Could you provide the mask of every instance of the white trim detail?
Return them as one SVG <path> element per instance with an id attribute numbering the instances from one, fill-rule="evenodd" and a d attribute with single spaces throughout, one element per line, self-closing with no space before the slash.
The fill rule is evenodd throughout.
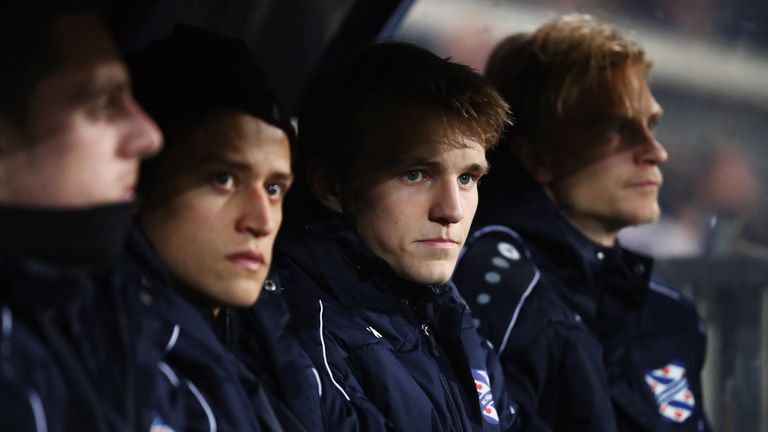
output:
<path id="1" fill-rule="evenodd" d="M 164 349 L 164 354 L 166 354 L 170 352 L 174 347 L 178 340 L 178 339 L 180 332 L 180 325 L 176 324 L 173 329 L 172 334 L 165 348 Z"/>
<path id="2" fill-rule="evenodd" d="M 504 351 L 512 330 L 518 318 L 520 312 L 526 300 L 539 280 L 541 275 L 538 267 L 534 266 L 535 274 L 522 296 L 514 311 L 513 315 L 509 323 L 503 339 L 498 350 L 499 356 Z"/>
<path id="3" fill-rule="evenodd" d="M 319 317 L 319 335 L 322 349 L 323 359 L 325 366 L 331 381 L 334 385 L 343 395 L 347 401 L 351 400 L 350 398 L 340 385 L 337 383 L 332 374 L 329 364 L 327 360 L 326 348 L 324 340 L 323 331 L 324 320 L 323 316 L 324 312 L 324 308 L 322 300 L 318 300 L 320 308 Z"/>
<path id="4" fill-rule="evenodd" d="M 531 253 L 525 246 L 525 242 L 517 232 L 507 226 L 499 225 L 489 225 L 474 232 L 466 241 L 466 246 L 463 248 L 457 261 L 457 267 L 471 244 L 479 238 L 489 233 L 498 232 L 511 236 L 519 242 L 523 253 L 526 259 L 533 261 Z M 516 306 L 505 333 L 497 352 L 500 356 L 505 349 L 512 330 L 519 316 L 519 314 L 527 298 L 541 278 L 541 273 L 535 262 L 531 262 L 535 273 Z"/>
<path id="5" fill-rule="evenodd" d="M 164 362 L 159 362 L 158 368 L 161 372 L 171 383 L 175 387 L 179 387 L 180 381 L 176 374 L 169 365 Z"/>
<path id="6" fill-rule="evenodd" d="M 208 418 L 209 424 L 209 428 L 210 432 L 217 432 L 217 423 L 213 413 L 209 405 L 202 394 L 197 388 L 191 381 L 187 380 L 186 383 L 189 388 L 198 401 L 202 407 L 205 413 Z"/>
<path id="7" fill-rule="evenodd" d="M 649 288 L 654 291 L 658 293 L 666 296 L 671 298 L 675 300 L 681 300 L 681 294 L 676 291 L 672 289 L 662 285 L 652 280 L 651 280 L 649 284 Z"/>
<path id="8" fill-rule="evenodd" d="M 311 370 L 313 373 L 316 379 L 318 390 L 319 396 L 322 396 L 323 391 L 322 390 L 322 386 L 319 374 L 316 368 L 312 367 Z"/>
<path id="9" fill-rule="evenodd" d="M 39 432 L 47 432 L 47 424 L 45 412 L 44 407 L 40 398 L 37 392 L 33 390 L 29 390 L 28 397 L 31 408 L 32 409 L 35 423 L 35 430 Z"/>

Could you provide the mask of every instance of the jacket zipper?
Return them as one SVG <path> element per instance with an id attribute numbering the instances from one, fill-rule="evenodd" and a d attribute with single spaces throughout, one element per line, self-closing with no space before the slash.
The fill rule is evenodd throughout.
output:
<path id="1" fill-rule="evenodd" d="M 454 401 L 449 387 L 447 381 L 438 364 L 438 375 L 442 386 L 447 398 L 448 404 L 458 431 L 463 432 L 464 430 L 462 423 L 461 423 L 459 414 Z M 440 356 L 435 340 L 430 331 L 430 327 L 426 323 L 422 323 L 422 330 L 428 341 L 432 353 L 435 358 Z"/>

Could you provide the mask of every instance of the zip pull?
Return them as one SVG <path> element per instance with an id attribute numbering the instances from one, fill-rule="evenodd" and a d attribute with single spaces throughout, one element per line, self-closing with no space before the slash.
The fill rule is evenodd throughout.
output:
<path id="1" fill-rule="evenodd" d="M 437 349 L 436 341 L 435 340 L 431 333 L 430 327 L 425 322 L 421 326 L 422 331 L 427 338 L 429 342 L 430 348 L 432 352 L 433 356 L 437 357 L 440 355 Z"/>

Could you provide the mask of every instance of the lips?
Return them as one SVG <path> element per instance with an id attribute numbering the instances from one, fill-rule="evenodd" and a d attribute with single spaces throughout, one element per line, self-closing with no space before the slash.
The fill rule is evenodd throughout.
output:
<path id="1" fill-rule="evenodd" d="M 645 189 L 655 189 L 659 188 L 662 182 L 659 180 L 652 178 L 648 179 L 643 179 L 639 180 L 631 181 L 626 186 L 630 188 Z"/>
<path id="2" fill-rule="evenodd" d="M 135 196 L 135 192 L 136 186 L 137 185 L 133 184 L 124 189 L 123 194 L 123 198 L 127 200 L 133 200 Z"/>
<path id="3" fill-rule="evenodd" d="M 455 248 L 460 246 L 460 242 L 456 240 L 446 237 L 434 237 L 436 238 L 431 238 L 419 240 L 417 242 L 426 246 L 437 248 L 446 249 Z"/>
<path id="4" fill-rule="evenodd" d="M 264 268 L 265 264 L 264 258 L 262 254 L 254 251 L 247 250 L 227 255 L 227 259 L 234 264 L 246 270 L 257 272 Z"/>

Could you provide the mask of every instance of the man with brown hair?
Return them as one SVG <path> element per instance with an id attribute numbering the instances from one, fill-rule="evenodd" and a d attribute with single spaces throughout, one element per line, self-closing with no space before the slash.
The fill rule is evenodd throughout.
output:
<path id="1" fill-rule="evenodd" d="M 300 122 L 296 192 L 287 223 L 277 241 L 274 273 L 284 290 L 306 350 L 320 367 L 321 379 L 329 383 L 328 390 L 341 395 L 356 410 L 362 430 L 392 429 L 417 431 L 510 430 L 517 419 L 507 399 L 499 364 L 491 350 L 475 331 L 469 311 L 449 281 L 478 203 L 476 183 L 488 168 L 484 151 L 495 143 L 507 119 L 507 105 L 484 79 L 467 68 L 411 45 L 389 43 L 373 46 L 318 78 L 308 93 Z"/>
<path id="2" fill-rule="evenodd" d="M 653 129 L 661 116 L 661 109 L 648 88 L 647 77 L 651 64 L 643 50 L 613 27 L 583 15 L 567 15 L 551 21 L 530 34 L 513 35 L 495 48 L 485 73 L 510 103 L 515 123 L 490 159 L 495 171 L 484 184 L 483 199 L 474 228 L 454 280 L 481 320 L 480 330 L 497 346 L 510 387 L 520 395 L 529 426 L 535 430 L 613 431 L 620 430 L 667 431 L 707 429 L 702 410 L 700 373 L 704 361 L 704 328 L 692 304 L 675 291 L 651 280 L 652 259 L 623 249 L 617 242 L 618 231 L 627 226 L 651 223 L 659 217 L 658 192 L 662 179 L 659 167 L 667 160 L 667 152 L 655 139 Z"/>

